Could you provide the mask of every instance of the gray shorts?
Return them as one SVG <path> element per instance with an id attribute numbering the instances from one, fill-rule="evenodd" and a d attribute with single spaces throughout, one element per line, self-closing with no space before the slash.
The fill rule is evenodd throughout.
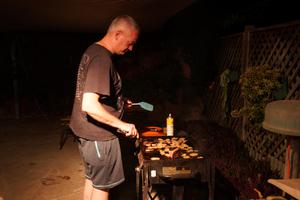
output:
<path id="1" fill-rule="evenodd" d="M 104 141 L 94 141 L 86 140 L 80 137 L 78 144 L 80 153 L 83 159 L 85 170 L 85 174 L 87 179 L 91 180 L 94 188 L 101 189 L 109 189 L 115 187 L 121 183 L 125 180 L 124 175 L 121 154 L 120 146 L 118 138 L 110 140 Z"/>

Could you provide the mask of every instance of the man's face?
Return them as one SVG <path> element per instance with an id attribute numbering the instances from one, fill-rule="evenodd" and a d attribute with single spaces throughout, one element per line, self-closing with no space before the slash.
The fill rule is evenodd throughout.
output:
<path id="1" fill-rule="evenodd" d="M 117 40 L 116 54 L 120 55 L 124 55 L 126 52 L 134 50 L 133 49 L 133 47 L 136 42 L 138 38 L 138 31 L 134 30 L 128 30 L 120 32 L 118 37 Z"/>

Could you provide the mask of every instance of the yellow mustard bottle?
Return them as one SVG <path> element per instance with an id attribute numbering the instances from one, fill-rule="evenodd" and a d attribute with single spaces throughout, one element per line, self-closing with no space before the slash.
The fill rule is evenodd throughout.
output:
<path id="1" fill-rule="evenodd" d="M 167 136 L 173 136 L 174 134 L 174 119 L 173 119 L 171 114 L 169 114 L 166 120 L 166 126 L 167 132 Z"/>

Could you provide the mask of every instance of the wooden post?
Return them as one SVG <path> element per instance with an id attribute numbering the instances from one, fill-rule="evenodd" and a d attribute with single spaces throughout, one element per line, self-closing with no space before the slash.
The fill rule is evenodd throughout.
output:
<path id="1" fill-rule="evenodd" d="M 288 139 L 291 146 L 291 163 L 290 168 L 291 166 L 290 174 L 290 178 L 300 178 L 300 144 L 300 137 L 292 136 L 291 135 Z"/>
<path id="2" fill-rule="evenodd" d="M 242 55 L 242 59 L 241 74 L 244 73 L 249 65 L 249 58 L 251 33 L 254 29 L 254 26 L 246 26 L 243 35 Z M 245 128 L 247 121 L 247 117 L 244 115 L 243 114 L 242 121 L 242 138 L 241 136 L 242 141 L 245 141 L 246 139 L 246 132 Z M 246 103 L 244 99 L 244 106 L 246 106 Z"/>

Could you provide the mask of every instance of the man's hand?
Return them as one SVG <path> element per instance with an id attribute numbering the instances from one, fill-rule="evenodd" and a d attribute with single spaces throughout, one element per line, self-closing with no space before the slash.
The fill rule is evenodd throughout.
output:
<path id="1" fill-rule="evenodd" d="M 100 102 L 99 101 L 99 95 L 95 93 L 84 93 L 83 97 L 82 110 L 98 121 L 106 124 L 110 126 L 114 127 L 118 129 L 128 137 L 138 137 L 138 132 L 134 124 L 124 122 L 107 112 Z"/>
<path id="2" fill-rule="evenodd" d="M 129 108 L 132 106 L 132 101 L 128 99 L 125 101 L 125 104 L 128 109 Z"/>
<path id="3" fill-rule="evenodd" d="M 121 132 L 125 134 L 125 136 L 135 138 L 133 137 L 137 137 L 138 139 L 139 135 L 138 132 L 134 124 L 126 123 L 124 123 L 121 128 L 120 127 Z"/>

